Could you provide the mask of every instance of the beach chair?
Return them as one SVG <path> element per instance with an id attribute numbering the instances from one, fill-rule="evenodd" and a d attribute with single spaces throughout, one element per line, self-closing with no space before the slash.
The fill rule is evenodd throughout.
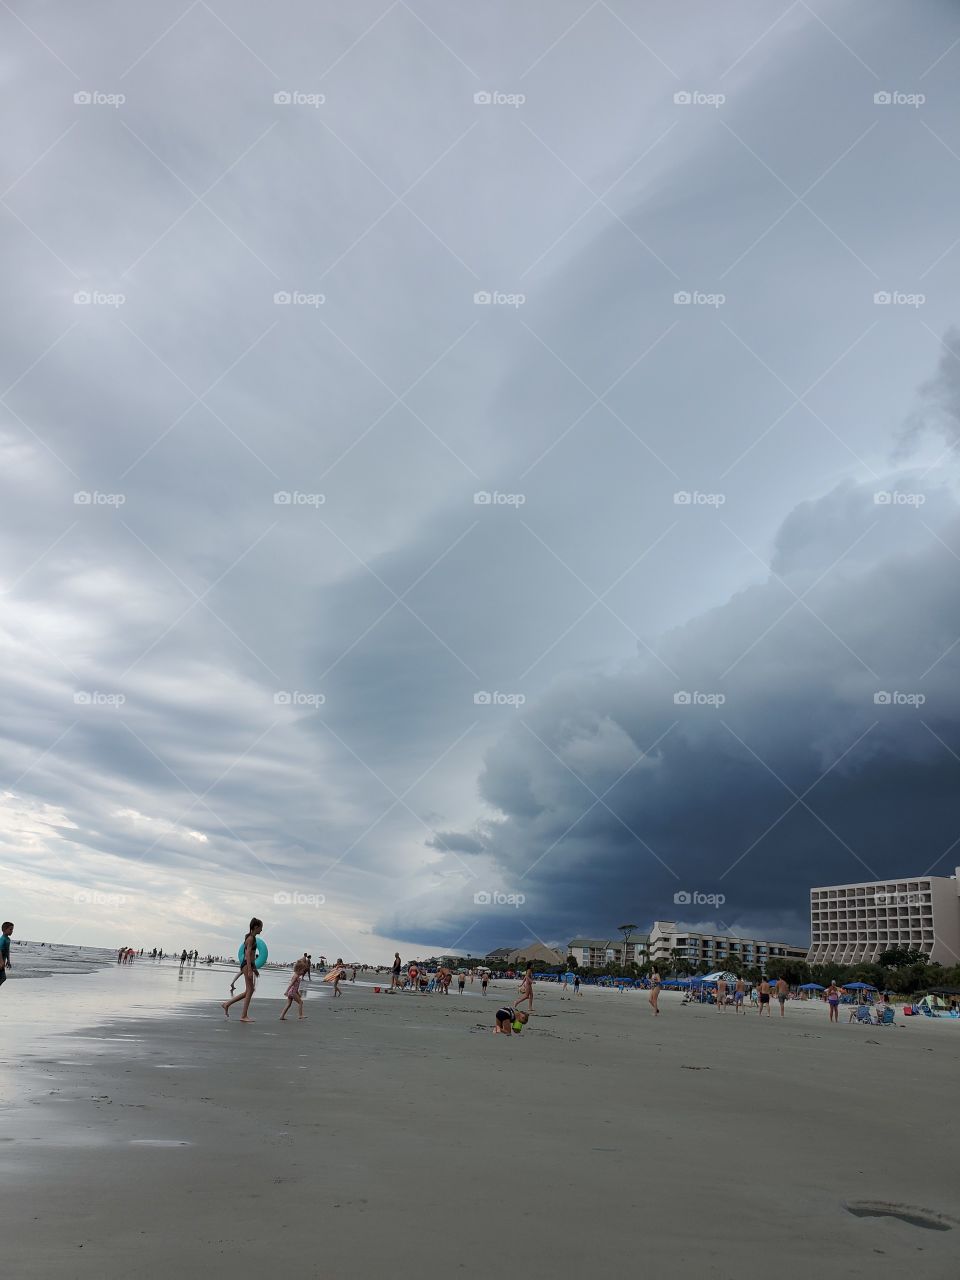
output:
<path id="1" fill-rule="evenodd" d="M 923 1003 L 919 1006 L 919 1008 L 923 1015 L 929 1017 L 934 1018 L 938 1016 L 927 1004 Z"/>
<path id="2" fill-rule="evenodd" d="M 869 1007 L 865 1005 L 858 1005 L 850 1010 L 850 1015 L 847 1022 L 862 1023 L 868 1025 L 874 1025 L 870 1013 Z"/>
<path id="3" fill-rule="evenodd" d="M 893 1025 L 895 1021 L 895 1015 L 894 1010 L 890 1005 L 877 1009 L 877 1013 L 876 1026 L 884 1026 Z"/>

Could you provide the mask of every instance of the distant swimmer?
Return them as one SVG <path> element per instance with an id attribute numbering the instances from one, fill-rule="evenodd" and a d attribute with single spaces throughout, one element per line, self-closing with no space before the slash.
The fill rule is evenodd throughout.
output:
<path id="1" fill-rule="evenodd" d="M 2 924 L 2 932 L 0 932 L 0 986 L 6 981 L 8 969 L 12 967 L 10 959 L 10 942 L 14 927 L 13 922 L 7 921 Z"/>
<path id="2" fill-rule="evenodd" d="M 243 945 L 243 961 L 242 972 L 245 983 L 245 992 L 222 1004 L 225 1015 L 229 1019 L 229 1008 L 238 1001 L 243 1001 L 240 1022 L 254 1022 L 248 1015 L 249 1007 L 255 990 L 256 976 L 257 939 L 263 928 L 262 920 L 252 918 Z"/>

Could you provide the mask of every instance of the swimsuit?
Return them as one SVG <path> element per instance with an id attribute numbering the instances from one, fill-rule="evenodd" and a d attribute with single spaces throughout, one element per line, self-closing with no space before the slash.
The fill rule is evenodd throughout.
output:
<path id="1" fill-rule="evenodd" d="M 770 995 L 761 993 L 759 996 L 759 1001 L 761 1004 L 765 1004 L 769 1003 Z"/>
<path id="2" fill-rule="evenodd" d="M 506 1007 L 498 1010 L 495 1016 L 498 1023 L 508 1022 L 512 1023 L 516 1018 L 516 1012 L 514 1008 L 510 1007 Z"/>

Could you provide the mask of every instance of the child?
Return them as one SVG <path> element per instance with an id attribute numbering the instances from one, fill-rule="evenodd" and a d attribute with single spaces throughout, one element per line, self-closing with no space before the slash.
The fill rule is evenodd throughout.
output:
<path id="1" fill-rule="evenodd" d="M 529 1017 L 528 1012 L 520 1011 L 513 1007 L 503 1007 L 496 1012 L 496 1025 L 493 1030 L 495 1034 L 499 1033 L 506 1034 L 520 1034 Z"/>
<path id="2" fill-rule="evenodd" d="M 10 956 L 10 939 L 14 929 L 14 924 L 8 921 L 2 923 L 2 932 L 0 932 L 0 986 L 7 980 L 7 970 L 11 967 Z"/>
<path id="3" fill-rule="evenodd" d="M 303 1000 L 300 989 L 306 970 L 306 961 L 300 960 L 294 965 L 292 978 L 285 992 L 287 999 L 287 1004 L 279 1019 L 285 1020 L 286 1015 L 293 1003 L 296 1002 L 299 1008 L 299 1015 L 298 1020 L 304 1020 Z"/>
<path id="4" fill-rule="evenodd" d="M 240 1022 L 254 1022 L 248 1015 L 250 1003 L 254 994 L 256 974 L 257 939 L 263 928 L 263 921 L 252 917 L 243 946 L 243 962 L 241 971 L 245 981 L 245 993 L 221 1004 L 225 1014 L 229 1019 L 229 1008 L 235 1003 L 243 1000 Z"/>

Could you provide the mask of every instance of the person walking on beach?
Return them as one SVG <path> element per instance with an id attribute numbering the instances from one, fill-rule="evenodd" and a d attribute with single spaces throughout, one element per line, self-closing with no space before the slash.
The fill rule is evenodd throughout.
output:
<path id="1" fill-rule="evenodd" d="M 11 968 L 10 953 L 10 939 L 15 927 L 12 922 L 8 921 L 2 924 L 2 931 L 0 931 L 0 986 L 7 980 L 7 970 Z"/>
<path id="2" fill-rule="evenodd" d="M 738 1014 L 744 1013 L 744 1007 L 745 985 L 744 979 L 741 977 L 736 980 L 734 995 L 734 1002 L 735 1012 Z"/>
<path id="3" fill-rule="evenodd" d="M 335 967 L 325 980 L 333 982 L 333 997 L 343 996 L 340 990 L 340 982 L 345 977 L 346 971 L 345 965 L 341 958 L 338 958 Z"/>
<path id="4" fill-rule="evenodd" d="M 391 990 L 399 989 L 401 985 L 400 978 L 402 963 L 399 952 L 395 952 L 392 970 L 392 975 Z"/>
<path id="5" fill-rule="evenodd" d="M 655 1015 L 659 1016 L 660 1012 L 658 1002 L 661 989 L 661 976 L 655 971 L 651 976 L 651 986 L 649 999 L 649 1003 Z"/>
<path id="6" fill-rule="evenodd" d="M 461 974 L 458 975 L 458 994 L 464 994 L 466 980 L 465 975 Z"/>
<path id="7" fill-rule="evenodd" d="M 181 953 L 180 960 L 180 970 L 182 971 L 188 956 L 186 949 L 183 949 Z"/>
<path id="8" fill-rule="evenodd" d="M 727 984 L 725 979 L 722 977 L 717 980 L 717 991 L 716 995 L 717 1001 L 717 1011 L 721 1012 L 725 1011 L 727 1000 Z"/>
<path id="9" fill-rule="evenodd" d="M 487 993 L 488 983 L 489 979 L 488 974 L 484 973 L 482 976 L 481 984 L 482 994 L 485 997 Z"/>
<path id="10" fill-rule="evenodd" d="M 574 978 L 574 992 L 576 996 L 582 996 L 581 985 L 581 980 L 579 974 L 576 974 Z"/>
<path id="11" fill-rule="evenodd" d="M 825 993 L 825 998 L 829 1007 L 829 1022 L 834 1023 L 839 1023 L 838 1010 L 840 999 L 840 991 L 836 984 L 835 980 L 831 980 L 831 982 Z"/>
<path id="12" fill-rule="evenodd" d="M 533 968 L 532 963 L 528 963 L 520 987 L 520 994 L 515 1003 L 516 1006 L 526 1001 L 528 1007 L 527 1012 L 532 1014 L 533 1010 L 534 997 L 533 988 Z"/>
<path id="13" fill-rule="evenodd" d="M 229 1018 L 229 1008 L 238 1001 L 243 1001 L 240 1022 L 254 1022 L 248 1015 L 250 1003 L 255 990 L 256 974 L 257 939 L 263 928 L 262 920 L 252 918 L 243 945 L 243 965 L 242 972 L 245 982 L 245 989 L 243 994 L 234 997 L 221 1005 L 227 1018 Z"/>
<path id="14" fill-rule="evenodd" d="M 285 992 L 287 1003 L 279 1018 L 284 1021 L 287 1013 L 295 1001 L 299 1008 L 298 1020 L 304 1020 L 303 998 L 301 992 L 301 985 L 306 973 L 306 960 L 300 960 L 294 965 L 292 978 Z"/>
<path id="15" fill-rule="evenodd" d="M 776 992 L 780 1008 L 780 1016 L 785 1017 L 785 1003 L 789 994 L 789 986 L 785 979 L 781 976 L 777 981 Z"/>
<path id="16" fill-rule="evenodd" d="M 766 977 L 762 977 L 759 985 L 758 1012 L 762 1018 L 765 1009 L 768 1017 L 770 1016 L 770 985 Z"/>

